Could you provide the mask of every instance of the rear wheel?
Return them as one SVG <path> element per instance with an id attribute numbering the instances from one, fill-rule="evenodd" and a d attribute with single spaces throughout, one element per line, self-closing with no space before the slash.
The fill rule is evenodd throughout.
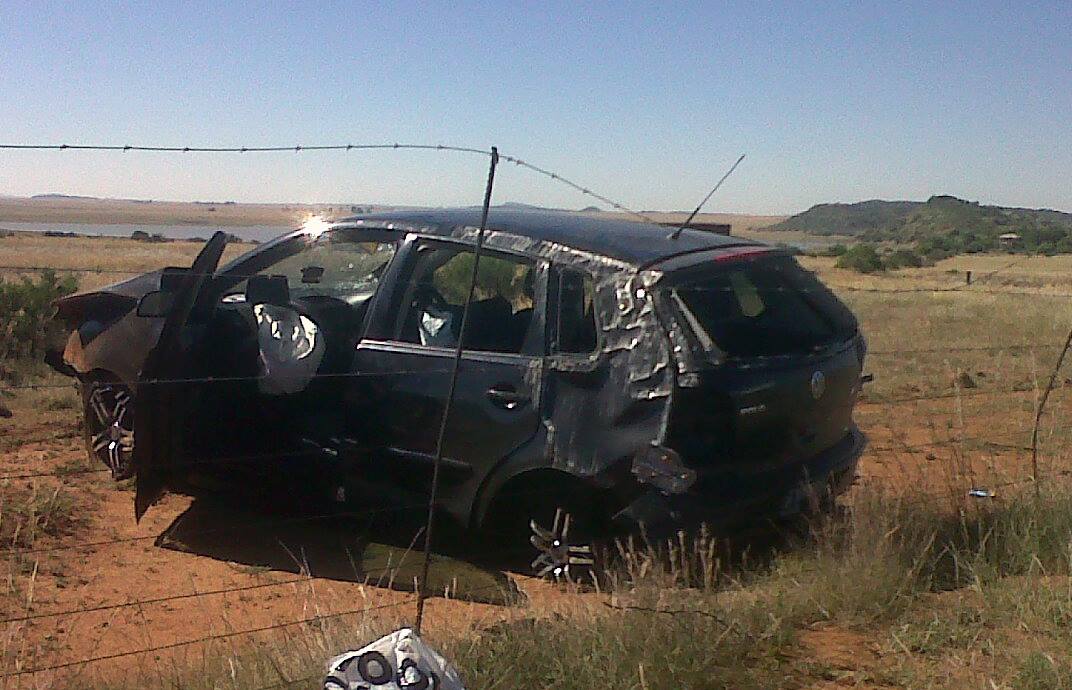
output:
<path id="1" fill-rule="evenodd" d="M 114 479 L 121 480 L 133 476 L 133 455 L 134 445 L 132 397 L 130 391 L 124 384 L 88 379 L 82 382 L 82 391 L 86 447 L 90 459 L 98 461 L 108 467 Z"/>
<path id="2" fill-rule="evenodd" d="M 538 577 L 571 581 L 587 580 L 591 578 L 596 564 L 596 548 L 593 535 L 585 531 L 586 525 L 565 508 L 559 506 L 555 511 L 554 517 L 549 527 L 540 524 L 535 517 L 530 520 L 530 544 L 536 549 L 537 555 L 530 565 L 531 570 Z"/>
<path id="3" fill-rule="evenodd" d="M 606 536 L 597 497 L 587 488 L 557 476 L 540 475 L 514 481 L 500 493 L 486 519 L 484 531 L 494 542 L 508 564 L 539 577 L 562 581 L 579 582 L 591 581 L 601 560 L 600 542 Z"/>

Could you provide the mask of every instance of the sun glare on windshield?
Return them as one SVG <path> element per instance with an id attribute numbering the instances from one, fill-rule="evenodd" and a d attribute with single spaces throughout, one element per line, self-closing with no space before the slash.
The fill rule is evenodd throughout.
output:
<path id="1" fill-rule="evenodd" d="M 329 222 L 319 215 L 313 215 L 306 218 L 302 224 L 302 229 L 308 233 L 311 239 L 316 239 L 326 231 L 330 226 Z"/>

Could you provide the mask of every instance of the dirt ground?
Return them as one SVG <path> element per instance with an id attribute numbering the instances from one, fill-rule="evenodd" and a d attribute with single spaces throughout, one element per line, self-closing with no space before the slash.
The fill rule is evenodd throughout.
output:
<path id="1" fill-rule="evenodd" d="M 396 627 L 412 623 L 414 612 L 413 582 L 422 556 L 399 543 L 369 544 L 370 535 L 351 531 L 345 522 L 252 510 L 169 494 L 138 524 L 133 520 L 133 491 L 86 462 L 74 410 L 38 413 L 16 402 L 0 455 L 0 474 L 7 476 L 54 472 L 63 475 L 59 482 L 49 478 L 7 479 L 5 489 L 21 486 L 47 494 L 58 487 L 74 503 L 59 533 L 41 536 L 9 562 L 7 596 L 0 596 L 0 616 L 26 619 L 6 624 L 1 641 L 0 687 L 62 687 L 63 673 L 1 677 L 4 673 L 153 648 L 284 623 L 332 619 L 361 630 L 373 619 L 376 627 Z M 447 559 L 433 564 L 432 587 L 451 596 L 429 600 L 425 626 L 433 634 L 461 633 L 515 616 L 517 601 L 561 596 L 545 583 Z M 205 653 L 204 643 L 103 660 L 70 670 L 88 677 L 108 678 L 143 664 L 180 664 Z M 255 634 L 228 637 L 212 644 L 235 645 L 259 637 Z M 115 607 L 138 600 L 140 605 Z M 269 633 L 286 635 L 285 628 Z"/>

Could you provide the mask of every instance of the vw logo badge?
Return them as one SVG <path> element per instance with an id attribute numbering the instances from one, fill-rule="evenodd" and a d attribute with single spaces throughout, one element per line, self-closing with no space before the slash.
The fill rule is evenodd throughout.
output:
<path id="1" fill-rule="evenodd" d="M 824 374 L 820 371 L 815 371 L 812 376 L 810 382 L 810 387 L 813 398 L 817 400 L 824 394 L 826 387 L 826 379 Z"/>

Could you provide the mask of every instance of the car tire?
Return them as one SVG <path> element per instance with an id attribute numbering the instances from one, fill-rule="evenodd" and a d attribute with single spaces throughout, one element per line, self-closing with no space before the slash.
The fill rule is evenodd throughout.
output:
<path id="1" fill-rule="evenodd" d="M 126 385 L 104 378 L 82 379 L 80 387 L 82 396 L 84 420 L 84 435 L 87 453 L 91 462 L 99 462 L 108 468 L 113 478 L 118 481 L 134 476 L 133 457 L 134 444 L 133 419 L 133 401 L 131 391 Z"/>

